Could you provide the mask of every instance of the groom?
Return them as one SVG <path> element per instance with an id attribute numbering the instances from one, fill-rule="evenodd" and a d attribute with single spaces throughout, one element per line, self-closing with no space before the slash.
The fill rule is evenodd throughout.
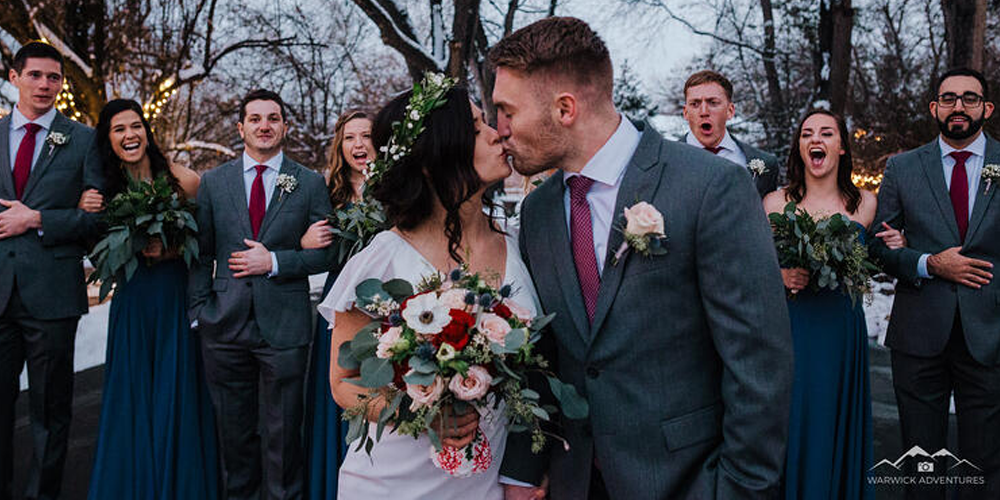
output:
<path id="1" fill-rule="evenodd" d="M 517 171 L 528 176 L 553 167 L 560 169 L 525 200 L 521 216 L 521 247 L 545 311 L 557 313 L 553 324 L 559 377 L 575 385 L 591 404 L 587 420 L 563 420 L 559 433 L 568 440 L 569 449 L 554 445 L 549 462 L 530 453 L 530 436 L 512 434 L 501 472 L 506 478 L 539 485 L 547 467 L 552 499 L 759 499 L 777 497 L 784 458 L 792 371 L 789 321 L 774 246 L 758 195 L 741 167 L 697 148 L 665 140 L 647 124 L 633 125 L 615 110 L 612 100 L 612 66 L 605 44 L 584 22 L 573 18 L 547 18 L 525 27 L 499 42 L 489 54 L 497 73 L 493 99 L 498 111 L 498 130 Z M 624 209 L 644 201 L 656 208 L 634 216 L 650 229 L 662 213 L 666 254 L 646 257 L 630 247 L 615 263 L 615 254 L 623 243 Z M 507 485 L 508 499 L 539 493 L 526 487 Z"/>
<path id="2" fill-rule="evenodd" d="M 243 156 L 204 174 L 197 196 L 200 258 L 190 280 L 190 316 L 201 338 L 208 385 L 213 401 L 220 436 L 225 499 L 298 499 L 302 497 L 302 454 L 303 389 L 311 322 L 308 275 L 326 271 L 332 262 L 328 250 L 301 250 L 299 242 L 309 225 L 332 212 L 322 177 L 282 155 L 282 143 L 287 127 L 285 107 L 279 95 L 263 89 L 248 93 L 241 103 L 238 130 L 246 145 Z M 258 435 L 258 415 L 263 411 L 264 419 L 263 467 L 261 439 Z M 262 467 L 266 478 L 265 492 L 260 492 Z"/>

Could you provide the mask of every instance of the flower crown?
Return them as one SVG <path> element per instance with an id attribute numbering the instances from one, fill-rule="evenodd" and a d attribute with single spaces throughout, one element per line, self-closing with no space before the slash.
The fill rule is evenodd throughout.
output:
<path id="1" fill-rule="evenodd" d="M 413 145 L 421 133 L 425 130 L 424 121 L 432 111 L 442 106 L 447 102 L 445 96 L 450 89 L 455 85 L 455 80 L 442 74 L 427 72 L 422 80 L 414 85 L 403 119 L 392 124 L 392 134 L 387 144 L 383 145 L 380 149 L 376 159 L 368 162 L 366 186 L 375 186 L 381 179 L 382 175 L 401 159 L 409 154 Z"/>

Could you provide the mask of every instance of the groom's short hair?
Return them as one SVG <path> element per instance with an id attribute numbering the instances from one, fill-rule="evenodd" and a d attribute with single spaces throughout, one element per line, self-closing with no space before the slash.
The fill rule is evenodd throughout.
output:
<path id="1" fill-rule="evenodd" d="M 568 77 L 576 84 L 590 87 L 610 100 L 613 87 L 613 69 L 608 49 L 601 38 L 582 20 L 571 17 L 550 17 L 535 22 L 516 31 L 496 44 L 489 52 L 489 62 L 494 68 L 505 67 L 529 74 L 542 74 L 549 77 Z"/>

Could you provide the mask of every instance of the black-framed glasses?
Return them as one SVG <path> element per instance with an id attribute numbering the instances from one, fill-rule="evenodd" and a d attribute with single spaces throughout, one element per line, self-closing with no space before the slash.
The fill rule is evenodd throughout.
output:
<path id="1" fill-rule="evenodd" d="M 942 107 L 954 107 L 960 98 L 965 108 L 974 108 L 980 106 L 983 101 L 983 96 L 980 95 L 973 92 L 966 92 L 960 96 L 956 93 L 948 92 L 949 93 L 940 94 L 937 98 L 938 104 Z"/>

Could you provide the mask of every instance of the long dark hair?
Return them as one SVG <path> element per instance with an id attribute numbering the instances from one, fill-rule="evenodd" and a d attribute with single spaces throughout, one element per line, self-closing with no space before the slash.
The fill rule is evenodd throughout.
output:
<path id="1" fill-rule="evenodd" d="M 353 170 L 348 160 L 344 157 L 342 149 L 345 134 L 344 130 L 347 123 L 356 119 L 365 119 L 373 122 L 371 114 L 361 110 L 353 109 L 343 113 L 338 117 L 334 131 L 334 137 L 330 146 L 327 165 L 330 170 L 330 175 L 328 184 L 330 201 L 334 208 L 338 208 L 351 201 L 355 197 L 354 187 L 351 181 Z"/>
<path id="2" fill-rule="evenodd" d="M 474 167 L 475 129 L 468 91 L 460 86 L 447 91 L 445 104 L 431 112 L 424 120 L 425 129 L 415 141 L 409 154 L 395 162 L 374 187 L 372 196 L 384 206 L 389 223 L 403 230 L 413 229 L 432 214 L 435 198 L 440 202 L 446 213 L 444 230 L 448 240 L 449 256 L 458 263 L 465 262 L 458 252 L 462 237 L 462 228 L 458 209 L 484 185 Z M 377 152 L 390 141 L 393 122 L 402 122 L 412 92 L 407 92 L 396 97 L 380 110 L 374 122 L 372 137 Z M 493 208 L 489 195 L 483 195 L 483 204 L 488 208 Z M 489 224 L 493 231 L 502 233 L 491 218 Z"/>
<path id="3" fill-rule="evenodd" d="M 128 187 L 128 178 L 121 164 L 121 159 L 114 153 L 109 136 L 112 118 L 122 112 L 132 110 L 139 116 L 145 131 L 147 141 L 146 154 L 150 161 L 151 176 L 155 178 L 160 175 L 165 175 L 176 193 L 181 191 L 178 180 L 170 170 L 168 161 L 158 146 L 153 136 L 151 128 L 143 113 L 141 106 L 135 100 L 125 99 L 116 99 L 107 103 L 101 110 L 96 130 L 97 136 L 97 147 L 103 163 L 106 182 L 105 198 L 109 200 Z"/>
<path id="4" fill-rule="evenodd" d="M 796 203 L 800 203 L 806 194 L 805 175 L 805 163 L 800 153 L 799 142 L 804 124 L 812 115 L 821 114 L 829 116 L 835 120 L 840 136 L 841 144 L 844 154 L 840 156 L 837 168 L 837 183 L 840 194 L 845 203 L 848 213 L 855 213 L 861 201 L 860 189 L 852 182 L 853 163 L 850 146 L 850 140 L 845 122 L 842 117 L 828 110 L 817 108 L 809 111 L 801 120 L 792 139 L 787 167 L 789 183 L 785 190 L 789 198 Z"/>

